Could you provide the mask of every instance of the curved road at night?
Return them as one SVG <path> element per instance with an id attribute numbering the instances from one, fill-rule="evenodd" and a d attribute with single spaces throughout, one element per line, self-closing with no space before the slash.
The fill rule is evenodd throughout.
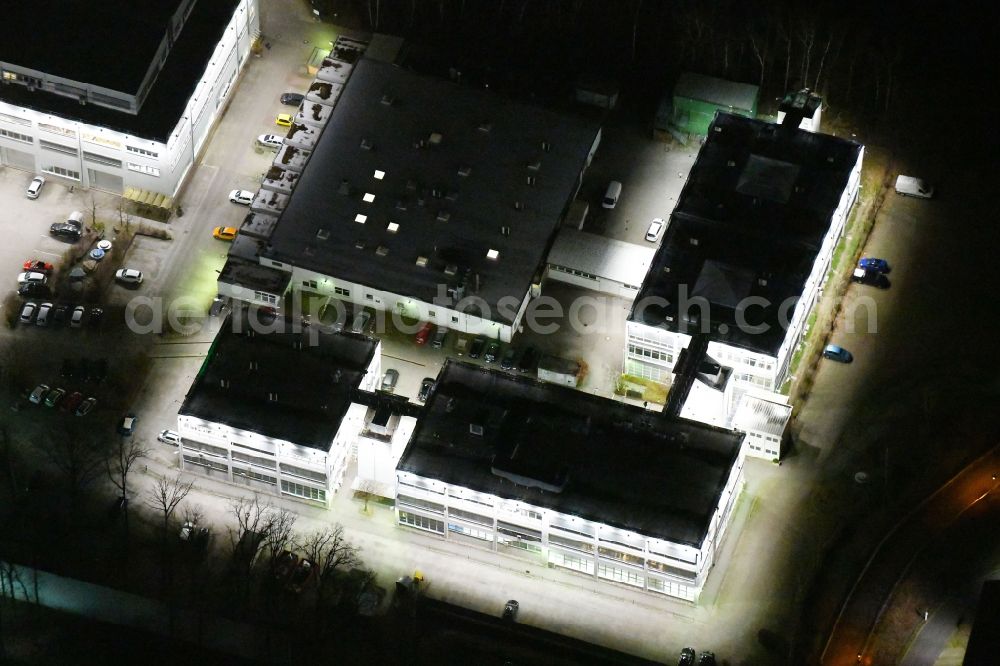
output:
<path id="1" fill-rule="evenodd" d="M 869 664 L 874 663 L 869 649 L 872 633 L 896 585 L 922 550 L 933 540 L 931 536 L 943 532 L 959 518 L 961 514 L 996 486 L 993 476 L 1000 467 L 1000 446 L 997 446 L 969 465 L 934 494 L 913 510 L 885 537 L 869 560 L 846 600 L 832 630 L 822 657 L 822 665 L 837 666 L 860 663 Z"/>

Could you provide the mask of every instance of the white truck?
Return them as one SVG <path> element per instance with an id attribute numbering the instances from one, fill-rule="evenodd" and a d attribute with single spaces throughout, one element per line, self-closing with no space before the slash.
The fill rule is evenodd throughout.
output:
<path id="1" fill-rule="evenodd" d="M 915 177 L 900 175 L 896 178 L 894 189 L 899 195 L 928 199 L 932 198 L 934 194 L 934 187 L 923 180 Z"/>

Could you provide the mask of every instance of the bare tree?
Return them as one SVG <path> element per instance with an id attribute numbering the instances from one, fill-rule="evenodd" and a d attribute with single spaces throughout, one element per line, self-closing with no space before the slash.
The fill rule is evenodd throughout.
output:
<path id="1" fill-rule="evenodd" d="M 108 477 L 119 491 L 121 497 L 128 498 L 128 482 L 130 471 L 137 461 L 148 456 L 149 450 L 134 439 L 122 437 L 117 440 L 117 445 L 112 447 L 109 457 L 105 461 Z M 124 520 L 126 543 L 129 535 L 128 508 L 127 502 L 124 506 Z"/>
<path id="2" fill-rule="evenodd" d="M 367 515 L 369 507 L 369 503 L 372 498 L 379 496 L 379 484 L 375 481 L 371 479 L 366 479 L 360 483 L 356 492 L 356 496 L 363 500 L 363 512 Z"/>
<path id="3" fill-rule="evenodd" d="M 170 520 L 178 506 L 186 497 L 194 486 L 193 482 L 183 482 L 179 473 L 177 476 L 171 479 L 164 477 L 159 478 L 156 484 L 148 491 L 146 501 L 147 506 L 161 513 L 163 518 L 164 537 L 169 532 Z"/>
<path id="4" fill-rule="evenodd" d="M 282 551 L 287 549 L 292 543 L 292 532 L 297 516 L 286 509 L 272 507 L 268 513 L 265 521 L 263 547 L 269 558 L 272 567 Z"/>
<path id="5" fill-rule="evenodd" d="M 343 525 L 334 524 L 309 534 L 299 545 L 306 557 L 316 563 L 318 580 L 317 607 L 321 607 L 333 586 L 337 575 L 358 567 L 362 564 L 357 547 L 350 543 L 345 536 Z"/>
<path id="6" fill-rule="evenodd" d="M 229 529 L 231 551 L 234 565 L 240 566 L 247 574 L 251 568 L 262 538 L 266 538 L 269 521 L 270 505 L 261 503 L 259 496 L 255 494 L 251 497 L 238 498 L 230 500 L 230 512 L 236 520 L 236 526 Z M 247 535 L 260 535 L 247 537 Z"/>
<path id="7" fill-rule="evenodd" d="M 102 442 L 86 430 L 68 426 L 61 432 L 50 437 L 43 449 L 48 459 L 64 476 L 67 483 L 69 504 L 71 508 L 76 507 L 81 492 L 100 475 L 104 466 L 105 452 Z"/>

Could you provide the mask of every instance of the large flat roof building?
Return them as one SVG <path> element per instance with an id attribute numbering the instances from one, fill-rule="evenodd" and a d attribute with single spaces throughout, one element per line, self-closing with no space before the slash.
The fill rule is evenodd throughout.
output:
<path id="1" fill-rule="evenodd" d="M 173 196 L 217 117 L 259 31 L 258 0 L 153 0 L 145 3 L 123 0 L 94 3 L 81 0 L 41 0 L 29 3 L 12 3 L 3 14 L 9 25 L 24 28 L 8 30 L 0 46 L 0 164 L 49 173 L 80 184 L 121 193 L 128 187 Z M 43 31 L 29 28 L 43 21 Z"/>
<path id="2" fill-rule="evenodd" d="M 670 360 L 659 364 L 671 368 L 679 349 L 685 346 L 693 333 L 709 335 L 708 355 L 727 366 L 745 357 L 752 370 L 746 374 L 738 364 L 735 379 L 769 389 L 777 388 L 785 376 L 791 352 L 801 333 L 801 325 L 818 292 L 858 190 L 863 147 L 853 141 L 718 112 L 678 200 L 662 242 L 629 316 L 630 337 L 662 338 Z"/>
<path id="3" fill-rule="evenodd" d="M 567 388 L 448 360 L 397 468 L 399 523 L 450 535 L 469 535 L 482 541 L 538 552 L 551 563 L 568 566 L 565 557 L 588 553 L 588 573 L 637 585 L 691 599 L 697 596 L 738 491 L 742 472 L 741 433 L 655 413 Z M 624 561 L 626 573 L 610 571 Z M 684 587 L 665 588 L 666 582 Z"/>
<path id="4" fill-rule="evenodd" d="M 350 333 L 322 334 L 313 329 L 295 330 L 283 325 L 280 332 L 257 331 L 239 310 L 223 325 L 179 411 L 178 424 L 182 437 L 182 466 L 222 478 L 325 503 L 328 493 L 339 485 L 354 437 L 368 408 L 359 402 L 359 391 L 371 391 L 378 385 L 381 360 L 378 340 Z"/>
<path id="5" fill-rule="evenodd" d="M 370 58 L 339 64 L 334 56 L 318 73 L 318 84 L 324 80 L 324 71 L 339 67 L 338 94 L 317 140 L 309 143 L 308 159 L 287 199 L 277 200 L 279 217 L 259 258 L 263 265 L 291 271 L 295 287 L 383 310 L 390 310 L 457 329 L 509 340 L 523 311 L 532 285 L 539 283 L 552 237 L 577 189 L 601 136 L 598 124 L 508 99 L 487 90 L 422 75 Z M 292 146 L 297 139 L 290 135 L 285 143 Z"/>

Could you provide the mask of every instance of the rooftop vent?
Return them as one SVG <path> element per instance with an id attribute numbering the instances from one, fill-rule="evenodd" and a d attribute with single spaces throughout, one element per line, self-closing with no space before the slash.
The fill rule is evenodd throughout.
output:
<path id="1" fill-rule="evenodd" d="M 338 188 L 338 193 L 345 196 L 350 194 L 350 185 L 348 179 L 342 179 Z"/>
<path id="2" fill-rule="evenodd" d="M 389 248 L 385 246 L 379 246 L 376 250 L 376 255 L 379 256 L 386 256 L 389 252 Z"/>
<path id="3" fill-rule="evenodd" d="M 511 233 L 511 228 L 508 226 L 504 225 L 500 227 L 500 232 L 502 236 L 509 237 Z"/>
<path id="4" fill-rule="evenodd" d="M 358 240 L 355 244 L 355 248 L 359 250 L 363 250 L 367 247 L 366 246 L 364 242 L 360 240 Z"/>
<path id="5" fill-rule="evenodd" d="M 532 175 L 528 175 L 526 178 L 526 184 L 529 186 L 533 186 L 536 182 L 536 177 Z"/>
<path id="6" fill-rule="evenodd" d="M 545 152 L 550 152 L 552 148 L 552 144 L 550 142 L 543 140 L 541 143 L 541 147 L 544 153 Z"/>
<path id="7" fill-rule="evenodd" d="M 392 95 L 384 94 L 381 98 L 381 104 L 385 106 L 391 106 L 395 103 L 395 99 Z"/>
<path id="8" fill-rule="evenodd" d="M 406 191 L 411 193 L 417 191 L 417 185 L 416 181 L 412 179 L 408 179 L 406 185 Z"/>
<path id="9" fill-rule="evenodd" d="M 403 211 L 407 210 L 407 201 L 401 198 L 397 200 L 395 207 L 398 210 Z"/>
<path id="10" fill-rule="evenodd" d="M 513 206 L 515 210 L 519 210 L 519 211 L 523 209 L 523 205 L 521 201 L 514 201 L 514 202 Z"/>
<path id="11" fill-rule="evenodd" d="M 433 198 L 439 199 L 444 196 L 444 189 L 440 187 L 433 187 L 431 190 L 431 194 Z"/>
<path id="12" fill-rule="evenodd" d="M 451 190 L 446 193 L 445 198 L 449 201 L 456 201 L 459 195 L 457 190 Z"/>
<path id="13" fill-rule="evenodd" d="M 478 131 L 489 134 L 491 131 L 493 126 L 491 122 L 485 121 L 480 123 L 478 127 Z"/>
<path id="14" fill-rule="evenodd" d="M 443 210 L 438 212 L 436 219 L 441 222 L 445 222 L 449 221 L 450 217 L 450 212 Z"/>
<path id="15" fill-rule="evenodd" d="M 762 287 L 766 287 L 769 281 L 765 278 L 759 278 L 757 282 L 758 285 Z"/>
<path id="16" fill-rule="evenodd" d="M 458 172 L 459 177 L 468 177 L 471 173 L 471 166 L 464 165 L 459 167 Z"/>
<path id="17" fill-rule="evenodd" d="M 222 378 L 219 383 L 221 388 L 229 388 L 231 382 L 227 379 Z"/>
<path id="18" fill-rule="evenodd" d="M 373 150 L 374 145 L 371 140 L 367 138 L 362 138 L 360 145 L 361 149 L 369 151 Z"/>
<path id="19" fill-rule="evenodd" d="M 699 244 L 699 239 L 693 237 L 689 239 L 690 244 L 693 246 L 698 246 Z"/>
<path id="20" fill-rule="evenodd" d="M 267 396 L 267 400 L 270 402 L 277 402 L 278 400 L 278 394 L 275 392 L 268 392 Z"/>
<path id="21" fill-rule="evenodd" d="M 251 360 L 249 363 L 249 370 L 254 371 L 259 370 L 259 364 L 257 360 Z"/>
<path id="22" fill-rule="evenodd" d="M 541 160 L 537 159 L 527 163 L 528 170 L 532 171 L 536 171 L 540 170 L 541 164 Z"/>
<path id="23" fill-rule="evenodd" d="M 432 132 L 427 140 L 430 145 L 438 145 L 442 142 L 443 138 L 442 134 L 438 132 Z"/>
<path id="24" fill-rule="evenodd" d="M 722 132 L 722 127 L 718 126 L 715 126 L 714 129 L 715 132 L 720 133 Z"/>
<path id="25" fill-rule="evenodd" d="M 454 264 L 447 264 L 444 269 L 444 274 L 448 276 L 452 276 L 456 275 L 458 270 L 458 266 Z"/>
<path id="26" fill-rule="evenodd" d="M 325 240 L 329 239 L 330 235 L 330 229 L 321 228 L 317 230 L 316 236 L 318 240 Z"/>
<path id="27" fill-rule="evenodd" d="M 428 258 L 424 256 L 418 256 L 415 263 L 419 267 L 426 267 L 428 262 Z"/>
<path id="28" fill-rule="evenodd" d="M 734 167 L 736 166 L 736 162 L 733 160 L 728 160 L 727 162 L 727 166 L 730 167 Z"/>
<path id="29" fill-rule="evenodd" d="M 482 425 L 470 423 L 469 428 L 470 434 L 482 437 L 484 433 L 484 429 Z"/>

